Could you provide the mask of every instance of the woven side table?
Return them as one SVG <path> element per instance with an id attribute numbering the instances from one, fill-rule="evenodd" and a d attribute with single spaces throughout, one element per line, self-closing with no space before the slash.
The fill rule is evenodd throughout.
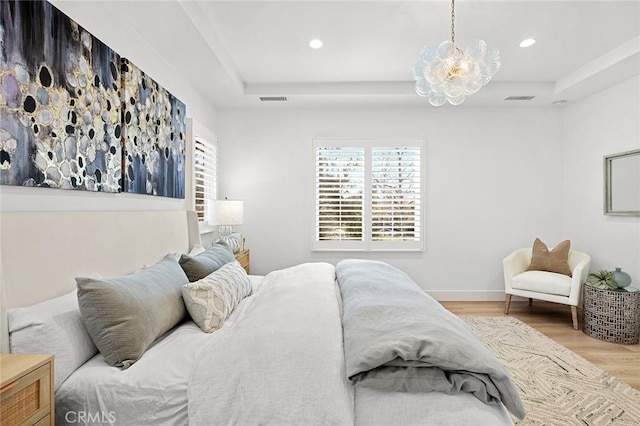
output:
<path id="1" fill-rule="evenodd" d="M 621 344 L 637 344 L 640 340 L 640 290 L 629 286 L 623 290 L 608 290 L 595 287 L 585 283 L 584 288 L 584 333 L 591 337 L 604 341 Z"/>

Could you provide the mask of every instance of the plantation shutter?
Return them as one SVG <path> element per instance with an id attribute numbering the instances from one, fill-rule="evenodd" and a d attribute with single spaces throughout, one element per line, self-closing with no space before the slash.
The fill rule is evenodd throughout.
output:
<path id="1" fill-rule="evenodd" d="M 364 180 L 364 149 L 348 147 L 317 147 L 316 152 L 316 236 L 319 241 L 333 240 L 342 241 L 363 241 L 363 202 Z"/>
<path id="2" fill-rule="evenodd" d="M 194 155 L 195 159 L 194 164 L 194 188 L 195 210 L 199 221 L 203 222 L 208 220 L 213 208 L 213 202 L 217 197 L 217 141 L 205 140 L 198 137 L 195 138 Z"/>
<path id="3" fill-rule="evenodd" d="M 315 176 L 315 224 L 312 250 L 422 250 L 424 246 L 422 227 L 423 204 L 422 195 L 424 140 L 420 138 L 350 139 L 316 138 L 313 143 Z"/>
<path id="4" fill-rule="evenodd" d="M 421 192 L 420 147 L 373 147 L 371 155 L 371 172 L 372 176 L 371 193 L 371 228 L 373 241 L 419 241 L 421 226 L 421 207 L 420 196 Z"/>

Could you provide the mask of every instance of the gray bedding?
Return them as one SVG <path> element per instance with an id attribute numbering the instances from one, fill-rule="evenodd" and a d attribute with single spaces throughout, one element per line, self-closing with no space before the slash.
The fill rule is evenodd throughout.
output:
<path id="1" fill-rule="evenodd" d="M 344 345 L 347 376 L 354 385 L 389 391 L 414 392 L 425 392 L 436 391 L 451 394 L 468 392 L 487 404 L 497 404 L 501 402 L 516 416 L 522 420 L 525 414 L 518 392 L 505 367 L 476 337 L 467 325 L 428 295 L 405 273 L 383 262 L 350 259 L 339 262 L 336 267 L 336 275 L 342 297 L 343 313 Z"/>

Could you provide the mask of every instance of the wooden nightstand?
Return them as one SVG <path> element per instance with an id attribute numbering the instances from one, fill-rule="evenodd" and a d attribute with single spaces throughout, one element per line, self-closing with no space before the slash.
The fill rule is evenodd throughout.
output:
<path id="1" fill-rule="evenodd" d="M 47 425 L 53 426 L 55 422 L 54 409 L 54 376 L 53 355 L 25 354 L 0 354 L 0 420 L 2 424 L 7 426 L 18 425 L 36 425 L 40 426 Z"/>
<path id="2" fill-rule="evenodd" d="M 248 275 L 250 272 L 250 258 L 249 251 L 250 250 L 246 249 L 244 250 L 239 252 L 234 254 L 234 255 L 236 259 L 246 271 Z"/>

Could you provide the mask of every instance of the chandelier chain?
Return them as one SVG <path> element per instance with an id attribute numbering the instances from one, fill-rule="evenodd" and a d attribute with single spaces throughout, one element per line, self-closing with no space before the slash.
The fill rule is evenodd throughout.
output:
<path id="1" fill-rule="evenodd" d="M 455 26 L 454 22 L 455 16 L 455 10 L 454 12 L 455 6 L 455 0 L 451 0 L 451 41 L 454 45 L 455 43 Z"/>

